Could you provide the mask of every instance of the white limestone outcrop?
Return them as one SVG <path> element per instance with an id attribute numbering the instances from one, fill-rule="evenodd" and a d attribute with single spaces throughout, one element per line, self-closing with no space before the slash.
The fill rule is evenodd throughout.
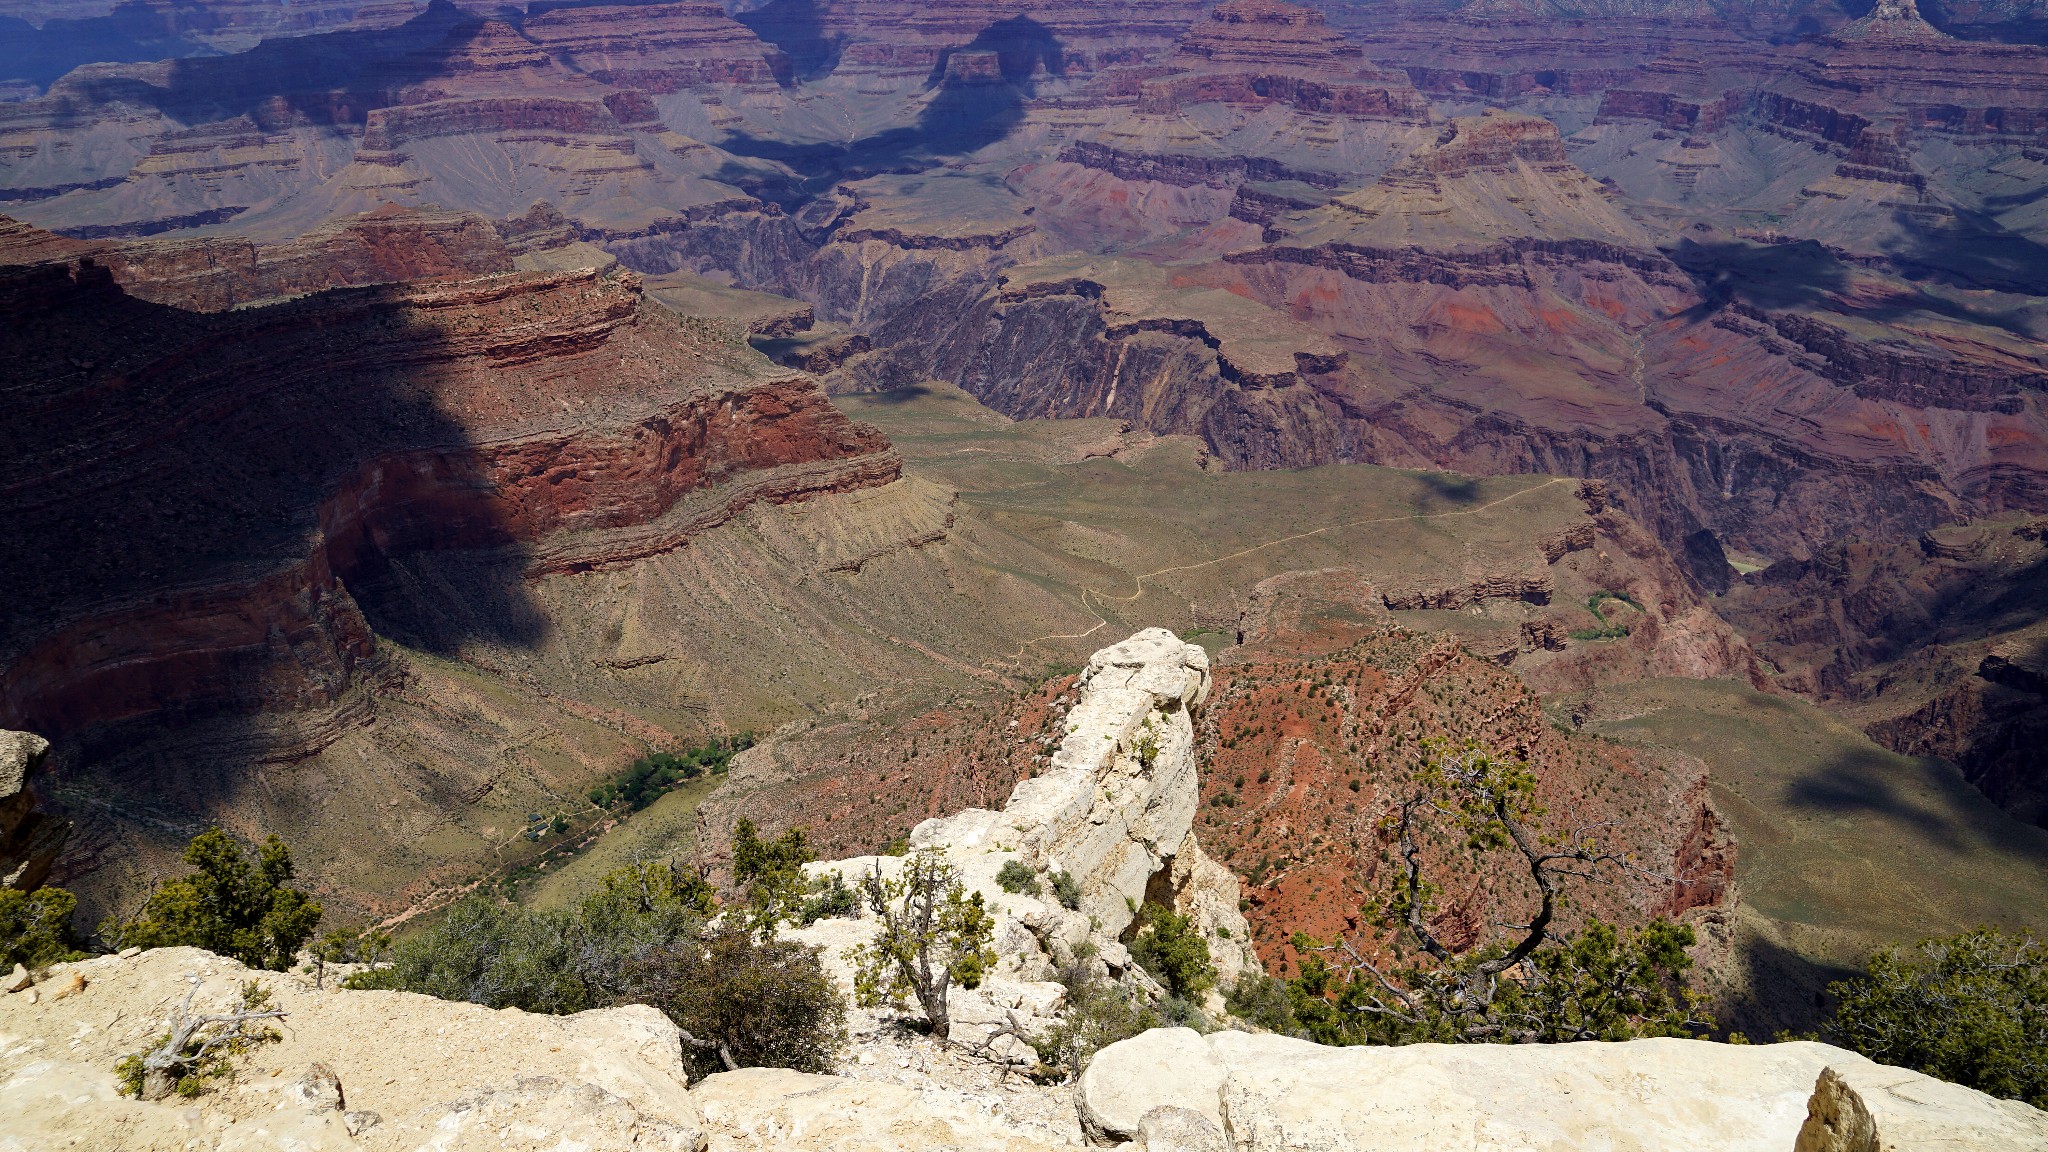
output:
<path id="1" fill-rule="evenodd" d="M 1205 933 L 1224 987 L 1256 967 L 1235 876 L 1203 854 L 1192 830 L 1200 794 L 1190 711 L 1205 698 L 1210 684 L 1206 653 L 1155 627 L 1095 653 L 1077 683 L 1078 701 L 1065 717 L 1066 733 L 1044 773 L 1018 783 L 1002 811 L 972 809 L 919 824 L 909 837 L 912 849 L 941 852 L 996 913 L 997 974 L 979 990 L 954 992 L 955 1038 L 971 1042 L 1015 1016 L 1028 1032 L 1044 1028 L 1059 1007 L 1062 989 L 1049 978 L 1086 941 L 1107 973 L 1149 983 L 1122 942 L 1144 902 L 1156 901 L 1192 917 Z M 828 922 L 791 934 L 839 956 L 872 936 L 869 923 Z M 899 858 L 871 856 L 808 865 L 812 876 L 837 872 L 853 883 L 871 870 L 890 877 L 903 865 Z M 1038 896 L 1004 891 L 995 877 L 1011 861 L 1022 861 L 1042 879 Z M 1072 876 L 1080 893 L 1075 908 L 1064 908 L 1049 885 L 1056 872 Z M 1021 1045 L 1005 1044 L 1020 1061 L 1028 1052 Z M 1211 1010 L 1221 1011 L 1221 1000 L 1212 994 Z"/>
<path id="2" fill-rule="evenodd" d="M 1597 1148 L 1638 1152 L 1872 1152 L 1913 1149 L 2035 1152 L 2048 1147 L 2048 1114 L 1821 1044 L 1730 1045 L 1679 1039 L 1517 1046 L 1479 1045 L 1333 1048 L 1273 1035 L 1159 1029 L 1102 1049 L 1077 1083 L 1076 1104 L 1091 1143 L 1152 1148 L 1147 1132 L 1171 1118 L 1176 1147 L 1252 1152 L 1291 1150 L 1419 1149 L 1431 1152 Z"/>
<path id="3" fill-rule="evenodd" d="M 0 997 L 0 1149 L 111 1150 L 369 1152 L 632 1149 L 638 1152 L 698 1152 L 707 1141 L 702 1119 L 691 1097 L 677 1029 L 659 1010 L 636 1005 L 555 1018 L 405 993 L 316 989 L 310 976 L 253 972 L 236 962 L 193 948 L 164 948 L 129 957 L 106 956 L 70 965 L 39 987 L 61 986 L 78 975 L 83 989 L 62 998 L 23 992 Z M 255 1048 L 240 1075 L 195 1101 L 144 1102 L 118 1095 L 113 1067 L 160 1036 L 190 987 L 188 973 L 201 980 L 194 1010 L 215 1011 L 233 1002 L 243 981 L 258 976 L 288 1017 L 277 1027 L 281 1040 Z M 302 1090 L 316 1064 L 339 1085 L 335 1093 Z"/>

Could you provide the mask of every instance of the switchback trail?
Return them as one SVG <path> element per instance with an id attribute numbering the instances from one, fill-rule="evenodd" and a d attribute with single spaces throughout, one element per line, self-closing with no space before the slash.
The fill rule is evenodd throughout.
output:
<path id="1" fill-rule="evenodd" d="M 1137 575 L 1133 579 L 1134 592 L 1126 596 L 1115 596 L 1087 586 L 1081 587 L 1081 600 L 1084 606 L 1092 600 L 1102 604 L 1130 604 L 1145 594 L 1147 581 L 1169 574 L 1197 570 L 1235 560 L 1270 548 L 1335 532 L 1375 524 L 1444 519 L 1476 515 L 1554 485 L 1579 482 L 1576 478 L 1557 477 L 1516 491 L 1477 507 L 1437 513 L 1362 518 L 1280 537 L 1203 561 L 1165 567 Z M 1001 662 L 1013 663 L 1021 659 L 1030 648 L 1044 642 L 1083 639 L 1108 626 L 1109 622 L 1098 610 L 1098 618 L 1094 626 L 1081 633 L 1046 635 L 1029 640 Z"/>

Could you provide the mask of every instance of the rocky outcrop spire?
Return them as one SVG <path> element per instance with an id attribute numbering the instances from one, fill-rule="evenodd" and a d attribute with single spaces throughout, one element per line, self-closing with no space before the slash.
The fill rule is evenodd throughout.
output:
<path id="1" fill-rule="evenodd" d="M 1161 628 L 1152 628 L 1095 653 L 1078 681 L 1079 701 L 1066 718 L 1067 731 L 1045 774 L 1018 783 L 1002 812 L 975 809 L 920 824 L 911 835 L 912 846 L 958 853 L 1006 853 L 1046 873 L 1063 872 L 1077 880 L 1081 895 L 1073 916 L 1099 925 L 1093 932 L 1111 940 L 1126 937 L 1142 904 L 1153 901 L 1193 916 L 1209 936 L 1221 977 L 1228 983 L 1252 961 L 1244 952 L 1247 928 L 1237 907 L 1237 879 L 1203 854 L 1192 829 L 1200 794 L 1190 711 L 1206 697 L 1210 684 L 1207 653 Z"/>
<path id="2" fill-rule="evenodd" d="M 1855 40 L 1876 39 L 1940 40 L 1949 38 L 1925 20 L 1919 11 L 1915 0 L 1879 0 L 1870 12 L 1840 30 L 1834 38 L 1838 40 Z"/>
<path id="3" fill-rule="evenodd" d="M 1192 831 L 1200 792 L 1190 711 L 1204 700 L 1210 684 L 1206 653 L 1155 627 L 1095 653 L 1077 682 L 1079 699 L 1066 718 L 1066 734 L 1044 773 L 1018 783 L 1002 811 L 974 809 L 920 823 L 909 837 L 913 850 L 941 853 L 996 915 L 997 973 L 972 992 L 953 992 L 952 1039 L 973 1044 L 1003 1022 L 1015 1022 L 1034 1034 L 1051 1024 L 1065 990 L 1051 979 L 1059 968 L 1083 958 L 1102 975 L 1130 980 L 1154 994 L 1164 994 L 1134 962 L 1127 947 L 1143 905 L 1156 902 L 1191 918 L 1205 936 L 1223 989 L 1257 966 L 1235 876 L 1203 853 Z M 828 920 L 794 934 L 839 956 L 873 936 L 874 924 L 866 920 Z M 870 856 L 810 865 L 812 873 L 838 872 L 852 882 L 871 870 L 893 877 L 901 858 Z M 1007 891 L 996 879 L 1004 865 L 1019 861 L 1046 880 L 1038 894 Z M 1054 874 L 1071 876 L 1079 893 L 1069 908 L 1050 889 Z M 1212 991 L 1210 1011 L 1224 1007 Z"/>

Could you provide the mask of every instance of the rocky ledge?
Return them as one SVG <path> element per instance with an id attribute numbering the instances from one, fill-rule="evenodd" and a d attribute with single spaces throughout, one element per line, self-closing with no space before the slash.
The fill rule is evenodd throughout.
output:
<path id="1" fill-rule="evenodd" d="M 192 949 L 163 949 L 68 964 L 0 1002 L 0 1126 L 10 1147 L 139 1150 L 561 1149 L 696 1152 L 751 1150 L 1024 1152 L 1095 1145 L 1156 1152 L 1256 1152 L 1303 1149 L 1592 1147 L 1827 1152 L 1946 1147 L 2016 1152 L 2048 1142 L 2048 1114 L 1810 1042 L 1745 1047 L 1672 1039 L 1549 1046 L 1330 1048 L 1267 1034 L 1158 1029 L 1104 1048 L 1074 1085 L 1046 1087 L 1003 1072 L 1008 1055 L 985 1041 L 996 1015 L 1031 1025 L 1060 1009 L 1061 986 L 1040 981 L 1048 963 L 1091 941 L 1101 965 L 1139 975 L 1117 939 L 1139 897 L 1174 903 L 1202 924 L 1229 980 L 1257 960 L 1230 948 L 1244 938 L 1234 878 L 1204 857 L 1191 832 L 1197 784 L 1189 710 L 1202 703 L 1210 678 L 1202 651 L 1154 628 L 1094 655 L 1048 771 L 1019 785 L 1001 812 L 973 810 L 920 825 L 913 846 L 943 854 L 997 911 L 997 972 L 954 1002 L 954 1046 L 942 1047 L 863 1012 L 853 1014 L 854 1045 L 839 1076 L 744 1068 L 689 1083 L 677 1029 L 654 1009 L 636 1005 L 552 1018 L 395 992 L 340 991 L 300 974 L 264 975 L 287 1019 L 279 1042 L 258 1048 L 229 1083 L 192 1101 L 157 1105 L 118 1095 L 113 1064 L 163 1031 L 165 1014 L 192 992 L 197 1009 L 230 1002 L 250 973 L 234 962 Z M 1081 888 L 1075 909 L 1002 891 L 993 875 L 1010 860 L 1068 872 Z M 830 920 L 792 934 L 824 947 L 829 968 L 844 977 L 844 950 L 873 932 L 865 920 Z M 874 856 L 813 866 L 853 874 L 902 865 Z"/>

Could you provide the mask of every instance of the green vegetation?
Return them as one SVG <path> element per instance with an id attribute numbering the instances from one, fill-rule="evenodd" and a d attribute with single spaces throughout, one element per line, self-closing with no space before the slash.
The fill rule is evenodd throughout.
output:
<path id="1" fill-rule="evenodd" d="M 1831 1030 L 1846 1046 L 1880 1062 L 1907 1067 L 1992 1094 L 2048 1109 L 2048 949 L 2028 931 L 2007 934 L 1984 926 L 1959 935 L 1922 941 L 1910 949 L 1885 948 L 1872 958 L 1865 975 L 1829 986 L 1838 1002 Z"/>
<path id="2" fill-rule="evenodd" d="M 714 904 L 707 882 L 670 861 L 622 869 L 605 878 L 604 887 L 573 909 L 528 910 L 473 896 L 456 903 L 436 925 L 394 945 L 387 964 L 349 978 L 347 987 L 397 989 L 500 1008 L 511 1007 L 549 1014 L 566 1014 L 614 1004 L 626 962 L 645 952 L 694 938 Z"/>
<path id="3" fill-rule="evenodd" d="M 587 797 L 598 808 L 636 812 L 646 807 L 671 787 L 700 776 L 725 774 L 734 756 L 752 746 L 756 740 L 751 733 L 744 733 L 729 739 L 715 738 L 703 745 L 673 753 L 655 753 L 636 759 L 611 781 L 590 790 Z M 562 820 L 557 832 L 566 830 L 567 822 Z"/>
<path id="4" fill-rule="evenodd" d="M 1247 972 L 1226 994 L 1226 1005 L 1230 1014 L 1264 1031 L 1286 1035 L 1301 1035 L 1302 1028 L 1294 1012 L 1292 991 L 1288 982 L 1276 979 L 1261 972 Z"/>
<path id="5" fill-rule="evenodd" d="M 156 1037 L 148 1048 L 123 1058 L 115 1068 L 121 1092 L 147 1100 L 161 1099 L 174 1093 L 187 1099 L 204 1093 L 208 1081 L 231 1075 L 234 1059 L 260 1044 L 281 1038 L 266 1022 L 285 1016 L 273 1003 L 270 991 L 254 979 L 243 983 L 237 1002 L 225 1013 L 194 1016 L 190 1010 L 200 986 L 196 980 L 181 1007 L 172 1013 L 169 1030 Z"/>
<path id="6" fill-rule="evenodd" d="M 669 944 L 629 961 L 623 974 L 622 1000 L 653 1005 L 671 1018 L 684 1033 L 686 1055 L 698 1075 L 750 1066 L 786 1068 L 828 1074 L 845 1039 L 843 1002 L 812 947 L 764 938 L 735 925 L 707 931 L 701 938 Z"/>
<path id="7" fill-rule="evenodd" d="M 1067 989 L 1066 1003 L 1053 1027 L 1028 1041 L 1052 1076 L 1078 1077 L 1098 1050 L 1151 1029 L 1171 1022 L 1130 988 L 1094 975 L 1087 956 L 1080 956 L 1060 969 L 1056 977 Z"/>
<path id="8" fill-rule="evenodd" d="M 809 886 L 807 895 L 798 908 L 795 918 L 800 925 L 807 926 L 825 918 L 857 918 L 859 907 L 858 896 L 839 873 L 834 872 L 829 875 L 814 879 Z"/>
<path id="9" fill-rule="evenodd" d="M 1585 607 L 1597 622 L 1595 627 L 1570 631 L 1569 636 L 1573 639 L 1587 641 L 1600 641 L 1624 638 L 1631 633 L 1631 625 L 1628 620 L 1613 620 L 1603 612 L 1601 606 L 1608 601 L 1617 601 L 1628 605 L 1640 613 L 1643 607 L 1628 593 L 1605 590 L 1599 590 L 1588 597 Z"/>
<path id="10" fill-rule="evenodd" d="M 707 880 L 671 861 L 634 864 L 605 876 L 601 889 L 573 908 L 528 910 L 473 896 L 452 906 L 438 924 L 393 946 L 387 963 L 349 978 L 347 987 L 397 989 L 502 1008 L 561 1014 L 628 1003 L 647 1003 L 663 1011 L 682 1029 L 700 1071 L 759 1065 L 821 1070 L 829 1067 L 843 1039 L 844 1008 L 814 949 L 772 939 L 749 923 L 708 924 L 718 906 Z M 753 839 L 749 860 L 755 878 L 787 875 L 792 857 L 808 857 L 799 832 L 768 843 Z"/>
<path id="11" fill-rule="evenodd" d="M 1070 910 L 1079 910 L 1081 894 L 1079 882 L 1067 871 L 1056 871 L 1049 874 L 1049 879 L 1054 895 L 1061 905 Z"/>
<path id="12" fill-rule="evenodd" d="M 70 919 L 76 907 L 76 898 L 65 889 L 46 887 L 29 892 L 0 887 L 0 970 L 9 970 L 17 963 L 34 972 L 79 956 L 71 938 Z"/>
<path id="13" fill-rule="evenodd" d="M 773 840 L 762 841 L 752 820 L 742 817 L 733 829 L 733 871 L 735 884 L 742 890 L 755 927 L 766 935 L 777 923 L 799 912 L 806 890 L 801 865 L 815 859 L 802 828 L 792 827 Z"/>
<path id="14" fill-rule="evenodd" d="M 1176 998 L 1193 1002 L 1216 984 L 1216 973 L 1207 941 L 1191 917 L 1177 913 L 1157 903 L 1146 903 L 1141 912 L 1142 927 L 1130 946 L 1131 955 Z"/>
<path id="15" fill-rule="evenodd" d="M 895 877 L 884 881 L 878 868 L 861 879 L 861 895 L 881 926 L 875 941 L 854 951 L 856 1000 L 865 1008 L 887 1003 L 901 1012 L 914 998 L 934 1035 L 944 1041 L 949 1031 L 948 995 L 953 984 L 975 989 L 995 958 L 992 943 L 994 921 L 980 893 L 966 893 L 957 871 L 936 852 L 918 851 L 907 858 Z"/>
<path id="16" fill-rule="evenodd" d="M 319 923 L 323 909 L 303 891 L 286 885 L 295 876 L 291 851 L 273 835 L 259 847 L 253 866 L 238 845 L 219 829 L 209 829 L 191 840 L 182 858 L 198 871 L 162 884 L 148 897 L 139 915 L 129 922 L 103 924 L 99 934 L 117 947 L 195 946 L 235 959 L 249 966 L 281 971 L 290 966 Z"/>
<path id="17" fill-rule="evenodd" d="M 1035 896 L 1040 895 L 1042 888 L 1034 870 L 1019 860 L 1013 858 L 1005 862 L 999 870 L 995 878 L 999 886 L 1007 892 Z"/>

